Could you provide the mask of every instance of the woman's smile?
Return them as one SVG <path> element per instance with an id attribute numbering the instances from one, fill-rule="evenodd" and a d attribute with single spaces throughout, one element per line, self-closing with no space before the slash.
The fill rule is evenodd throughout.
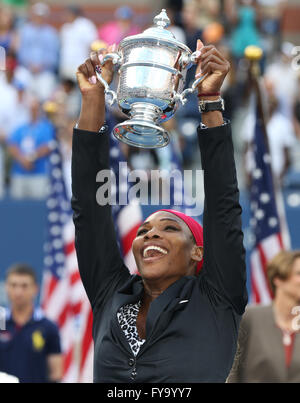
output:
<path id="1" fill-rule="evenodd" d="M 167 249 L 157 244 L 148 244 L 143 247 L 141 252 L 142 256 L 144 262 L 150 262 L 158 260 L 165 257 L 169 252 Z"/>

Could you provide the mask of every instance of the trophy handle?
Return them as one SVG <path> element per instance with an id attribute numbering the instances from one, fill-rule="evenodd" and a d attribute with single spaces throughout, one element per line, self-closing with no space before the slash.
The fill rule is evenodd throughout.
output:
<path id="1" fill-rule="evenodd" d="M 187 96 L 192 93 L 196 90 L 201 81 L 206 78 L 207 74 L 205 74 L 194 81 L 191 87 L 184 90 L 181 94 L 175 93 L 174 96 L 175 101 L 179 101 L 184 105 L 186 104 L 187 100 Z M 196 64 L 198 56 L 197 52 L 194 52 L 184 60 L 181 61 L 188 65 L 189 64 Z"/>
<path id="2" fill-rule="evenodd" d="M 115 91 L 111 90 L 107 82 L 103 78 L 101 75 L 101 70 L 100 66 L 96 66 L 95 71 L 97 79 L 103 84 L 105 90 L 105 94 L 106 94 L 112 97 L 111 98 L 108 102 L 111 107 L 117 100 L 117 95 Z M 103 59 L 100 63 L 102 67 L 107 61 L 111 59 L 114 65 L 121 64 L 121 57 L 119 54 L 115 53 L 110 53 L 105 55 Z"/>
<path id="3" fill-rule="evenodd" d="M 177 101 L 179 101 L 183 104 L 181 105 L 185 105 L 187 101 L 187 96 L 192 93 L 196 90 L 201 81 L 206 78 L 207 74 L 205 74 L 194 81 L 191 87 L 185 90 L 180 94 L 179 94 L 175 92 L 174 96 L 174 100 Z"/>

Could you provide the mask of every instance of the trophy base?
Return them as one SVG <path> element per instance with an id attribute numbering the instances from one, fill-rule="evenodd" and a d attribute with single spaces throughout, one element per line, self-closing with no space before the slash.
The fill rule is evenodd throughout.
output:
<path id="1" fill-rule="evenodd" d="M 119 124 L 113 129 L 113 133 L 116 138 L 128 145 L 140 148 L 147 148 L 151 149 L 165 147 L 169 142 L 169 135 L 163 128 L 156 124 L 162 113 L 161 109 L 153 104 L 142 102 L 132 104 L 131 111 L 131 119 L 130 119 Z"/>

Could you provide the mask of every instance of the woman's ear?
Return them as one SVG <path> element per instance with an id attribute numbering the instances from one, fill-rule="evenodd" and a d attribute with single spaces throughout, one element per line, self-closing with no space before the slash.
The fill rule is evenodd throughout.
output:
<path id="1" fill-rule="evenodd" d="M 199 262 L 203 259 L 203 247 L 201 246 L 194 245 L 192 248 L 191 256 L 192 260 Z"/>

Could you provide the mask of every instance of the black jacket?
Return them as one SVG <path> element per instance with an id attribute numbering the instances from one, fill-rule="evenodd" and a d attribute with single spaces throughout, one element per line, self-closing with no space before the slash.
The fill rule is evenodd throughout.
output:
<path id="1" fill-rule="evenodd" d="M 146 324 L 146 341 L 135 358 L 117 321 L 117 312 L 121 306 L 139 300 L 143 292 L 143 285 L 140 277 L 129 273 L 120 256 L 109 206 L 100 207 L 96 201 L 96 190 L 102 184 L 96 182 L 97 171 L 109 168 L 109 138 L 107 133 L 101 134 L 74 129 L 72 164 L 72 203 L 76 233 L 76 249 L 81 277 L 92 306 L 94 318 L 93 327 L 93 336 L 95 344 L 94 382 L 224 382 L 231 368 L 235 353 L 239 324 L 247 302 L 245 256 L 241 226 L 241 211 L 234 159 L 230 123 L 217 128 L 198 129 L 198 134 L 204 173 L 205 201 L 204 220 L 204 265 L 200 275 L 183 277 L 173 284 L 151 303 Z"/>

